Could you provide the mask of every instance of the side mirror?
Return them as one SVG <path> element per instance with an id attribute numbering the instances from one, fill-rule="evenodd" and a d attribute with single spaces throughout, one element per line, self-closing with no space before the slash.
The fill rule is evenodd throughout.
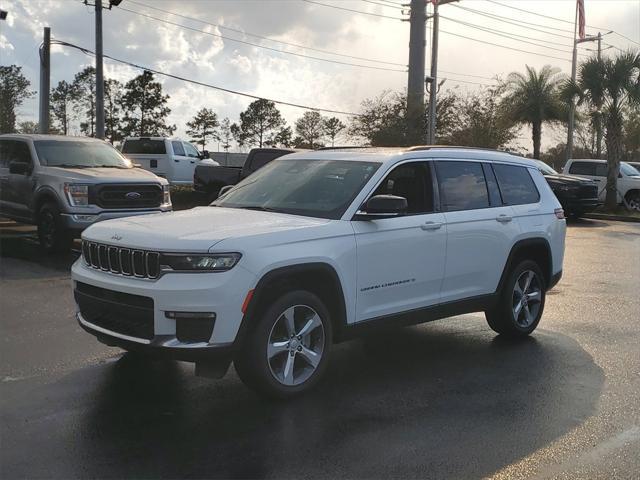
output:
<path id="1" fill-rule="evenodd" d="M 210 158 L 210 154 L 209 151 L 205 150 L 204 150 L 201 156 L 201 159 L 208 159 Z"/>
<path id="2" fill-rule="evenodd" d="M 406 198 L 392 195 L 377 195 L 370 198 L 361 208 L 357 215 L 360 219 L 376 219 L 391 218 L 405 214 L 408 208 L 408 204 Z"/>
<path id="3" fill-rule="evenodd" d="M 26 175 L 30 174 L 31 170 L 31 166 L 29 163 L 25 162 L 11 161 L 9 164 L 9 173 L 14 174 L 19 174 Z"/>
<path id="4" fill-rule="evenodd" d="M 227 185 L 225 186 L 224 186 L 219 190 L 218 197 L 219 198 L 221 197 L 229 191 L 235 186 L 233 185 Z"/>

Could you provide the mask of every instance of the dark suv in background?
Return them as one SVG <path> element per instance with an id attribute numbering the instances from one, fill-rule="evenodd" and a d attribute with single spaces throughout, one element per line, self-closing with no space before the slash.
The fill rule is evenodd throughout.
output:
<path id="1" fill-rule="evenodd" d="M 539 169 L 544 176 L 554 193 L 560 202 L 567 216 L 578 218 L 584 214 L 594 210 L 599 205 L 598 194 L 598 187 L 597 183 L 591 180 L 571 175 L 560 174 L 547 164 L 539 160 L 535 160 Z"/>

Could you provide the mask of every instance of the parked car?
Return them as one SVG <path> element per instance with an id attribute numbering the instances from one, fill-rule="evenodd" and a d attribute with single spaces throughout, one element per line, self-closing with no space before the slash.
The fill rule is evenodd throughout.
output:
<path id="1" fill-rule="evenodd" d="M 0 134 L 0 215 L 21 222 L 38 225 L 38 238 L 42 246 L 48 252 L 68 250 L 72 241 L 86 227 L 102 220 L 169 211 L 172 209 L 168 182 L 144 170 L 132 167 L 131 163 L 107 142 L 91 138 L 44 135 Z"/>
<path id="2" fill-rule="evenodd" d="M 193 185 L 194 191 L 211 201 L 215 200 L 218 196 L 221 189 L 226 186 L 234 185 L 273 160 L 287 154 L 295 152 L 297 150 L 278 148 L 257 148 L 250 151 L 242 167 L 213 165 L 202 163 L 196 166 L 193 178 Z"/>
<path id="3" fill-rule="evenodd" d="M 578 218 L 584 214 L 594 210 L 601 203 L 598 198 L 598 185 L 595 181 L 580 177 L 561 174 L 557 172 L 551 167 L 540 160 L 536 160 L 540 171 L 544 175 L 552 190 L 560 202 L 566 215 Z"/>
<path id="4" fill-rule="evenodd" d="M 333 344 L 379 327 L 407 325 L 470 312 L 485 311 L 489 327 L 505 337 L 523 337 L 533 332 L 543 313 L 546 292 L 558 282 L 562 274 L 566 225 L 561 205 L 533 161 L 502 152 L 449 147 L 423 147 L 412 149 L 392 149 L 303 152 L 277 159 L 231 189 L 210 206 L 165 215 L 96 224 L 83 233 L 82 257 L 71 267 L 79 326 L 106 344 L 147 353 L 162 353 L 196 363 L 196 375 L 223 376 L 232 360 L 242 380 L 262 393 L 278 397 L 289 397 L 311 388 L 325 372 Z M 523 364 L 524 371 L 537 366 Z"/>
<path id="5" fill-rule="evenodd" d="M 598 183 L 599 195 L 599 201 L 604 202 L 606 195 L 606 186 L 608 171 L 608 165 L 606 160 L 588 159 L 569 159 L 562 172 L 580 177 L 594 180 Z M 620 162 L 620 170 L 617 185 L 617 200 L 619 204 L 625 203 L 633 210 L 640 211 L 640 172 L 626 162 Z"/>
<path id="6" fill-rule="evenodd" d="M 193 173 L 199 161 L 209 157 L 208 152 L 200 153 L 194 145 L 176 138 L 158 137 L 126 137 L 122 146 L 122 153 L 134 163 L 151 172 L 168 180 L 171 185 L 191 185 L 193 181 Z"/>
<path id="7" fill-rule="evenodd" d="M 634 162 L 627 162 L 629 165 L 633 167 L 640 173 L 640 162 L 632 161 Z"/>

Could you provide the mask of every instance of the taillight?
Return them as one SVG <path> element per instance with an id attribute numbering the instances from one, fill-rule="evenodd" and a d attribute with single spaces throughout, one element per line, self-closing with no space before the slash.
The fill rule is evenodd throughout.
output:
<path id="1" fill-rule="evenodd" d="M 558 208 L 554 210 L 554 213 L 557 219 L 565 219 L 565 216 L 564 211 L 562 208 Z"/>

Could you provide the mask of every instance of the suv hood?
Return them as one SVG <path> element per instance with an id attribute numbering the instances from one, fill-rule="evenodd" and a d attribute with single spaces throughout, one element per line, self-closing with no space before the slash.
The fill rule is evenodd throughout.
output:
<path id="1" fill-rule="evenodd" d="M 276 213 L 218 207 L 197 207 L 190 210 L 146 215 L 112 220 L 96 223 L 84 231 L 82 235 L 83 239 L 125 247 L 174 252 L 205 252 L 219 242 L 226 239 L 259 235 L 288 230 L 307 228 L 327 224 L 330 220 Z"/>
<path id="2" fill-rule="evenodd" d="M 556 183 L 569 184 L 576 184 L 574 185 L 583 184 L 592 184 L 596 183 L 593 180 L 581 177 L 563 174 L 557 174 L 553 175 L 545 175 L 545 177 L 548 181 Z"/>
<path id="3" fill-rule="evenodd" d="M 142 182 L 146 183 L 150 182 L 166 184 L 166 180 L 162 179 L 151 172 L 138 168 L 123 169 L 117 168 L 73 168 L 51 167 L 45 167 L 47 174 L 64 180 L 85 182 L 92 183 L 137 183 Z"/>

